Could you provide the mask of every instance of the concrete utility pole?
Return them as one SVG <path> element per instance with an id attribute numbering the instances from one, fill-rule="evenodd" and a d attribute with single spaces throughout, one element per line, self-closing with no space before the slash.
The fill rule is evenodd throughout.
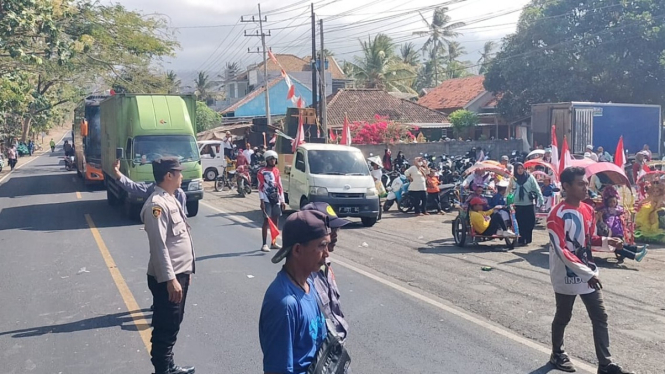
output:
<path id="1" fill-rule="evenodd" d="M 266 35 L 263 30 L 263 22 L 267 22 L 267 18 L 263 18 L 261 13 L 260 2 L 258 6 L 259 19 L 256 21 L 254 17 L 250 20 L 245 20 L 241 16 L 241 22 L 259 22 L 259 29 L 260 33 L 254 34 L 249 34 L 245 31 L 245 36 L 259 36 L 261 37 L 262 47 L 264 75 L 265 93 L 265 108 L 267 124 L 270 125 L 272 124 L 271 120 L 270 107 L 269 90 L 268 83 L 267 52 L 265 40 L 265 36 L 271 36 L 269 31 Z M 258 53 L 256 52 L 252 52 L 248 47 L 248 53 Z"/>
<path id="2" fill-rule="evenodd" d="M 323 20 L 320 20 L 320 42 L 321 48 L 320 59 L 321 85 L 321 113 L 320 115 L 323 132 L 327 144 L 328 140 L 327 115 L 327 111 L 326 78 L 326 58 L 324 46 L 324 37 Z"/>
<path id="3" fill-rule="evenodd" d="M 312 2 L 311 7 L 311 18 L 312 40 L 312 55 L 310 63 L 312 68 L 312 104 L 315 111 L 317 110 L 317 75 L 316 60 L 317 62 L 316 49 L 316 36 L 315 38 L 316 30 L 315 31 L 316 25 L 314 9 L 314 5 Z"/>

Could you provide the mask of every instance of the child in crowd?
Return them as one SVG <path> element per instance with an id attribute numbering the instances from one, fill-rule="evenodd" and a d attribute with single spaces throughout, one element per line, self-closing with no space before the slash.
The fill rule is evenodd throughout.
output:
<path id="1" fill-rule="evenodd" d="M 431 168 L 429 174 L 426 180 L 427 187 L 428 201 L 434 203 L 438 214 L 443 214 L 441 207 L 439 194 L 440 192 L 439 184 L 440 184 L 439 180 L 436 174 L 436 170 Z"/>
<path id="2" fill-rule="evenodd" d="M 622 207 L 618 206 L 618 192 L 611 186 L 607 186 L 603 191 L 603 205 L 597 212 L 598 215 L 597 232 L 599 236 L 614 237 L 624 239 L 624 224 L 622 218 L 624 211 Z M 640 262 L 646 255 L 648 251 L 647 244 L 640 249 L 633 245 L 623 244 L 623 248 L 615 250 L 615 254 L 621 264 L 624 257 Z"/>
<path id="3" fill-rule="evenodd" d="M 511 182 L 505 179 L 496 184 L 496 189 L 497 191 L 489 201 L 488 203 L 488 207 L 493 209 L 498 206 L 505 207 L 507 204 L 505 198 L 507 194 L 507 188 Z M 509 221 L 510 217 L 508 212 L 504 210 L 500 210 L 499 213 L 504 221 Z"/>
<path id="4" fill-rule="evenodd" d="M 473 228 L 476 233 L 483 236 L 491 236 L 495 235 L 507 237 L 514 236 L 513 232 L 507 229 L 504 220 L 499 213 L 492 209 L 485 211 L 483 209 L 486 202 L 485 200 L 477 197 L 474 197 L 470 202 L 470 221 Z M 499 209 L 503 206 L 496 206 L 495 208 Z"/>
<path id="5" fill-rule="evenodd" d="M 554 197 L 555 193 L 561 190 L 552 182 L 552 178 L 550 176 L 546 176 L 543 180 L 541 187 L 541 192 L 543 196 L 544 202 L 540 207 L 540 212 L 549 212 L 554 204 Z"/>

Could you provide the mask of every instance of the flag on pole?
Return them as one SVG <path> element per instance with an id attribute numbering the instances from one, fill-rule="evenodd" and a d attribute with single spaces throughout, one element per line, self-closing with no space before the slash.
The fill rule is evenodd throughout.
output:
<path id="1" fill-rule="evenodd" d="M 341 143 L 341 144 L 349 146 L 351 145 L 351 136 L 350 127 L 346 113 L 345 114 L 343 128 Z"/>
<path id="2" fill-rule="evenodd" d="M 269 142 L 269 144 L 275 144 L 277 139 L 277 134 L 275 134 Z"/>
<path id="3" fill-rule="evenodd" d="M 626 159 L 624 149 L 623 141 L 623 137 L 621 136 L 620 136 L 615 153 L 614 159 L 614 163 L 618 166 L 623 169 L 623 168 L 626 163 Z"/>
<path id="4" fill-rule="evenodd" d="M 571 157 L 566 137 L 564 136 L 562 148 L 562 153 L 561 157 L 562 157 L 559 163 L 559 174 L 561 174 L 565 169 L 571 165 Z"/>
<path id="5" fill-rule="evenodd" d="M 558 143 L 556 135 L 556 130 L 555 125 L 552 125 L 551 134 L 551 163 L 555 169 L 558 169 L 559 165 L 559 160 Z"/>
<path id="6" fill-rule="evenodd" d="M 337 139 L 336 138 L 335 134 L 331 128 L 329 131 L 329 137 L 332 142 L 336 142 Z"/>
<path id="7" fill-rule="evenodd" d="M 297 148 L 300 144 L 304 143 L 304 139 L 303 120 L 302 111 L 300 111 L 298 125 L 297 131 L 295 139 L 293 139 L 292 144 L 292 152 L 295 153 Z"/>

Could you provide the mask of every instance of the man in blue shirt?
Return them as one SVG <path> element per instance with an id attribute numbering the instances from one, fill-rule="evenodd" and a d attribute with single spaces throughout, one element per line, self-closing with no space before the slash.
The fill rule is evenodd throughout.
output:
<path id="1" fill-rule="evenodd" d="M 283 232 L 283 246 L 272 259 L 272 263 L 278 263 L 286 257 L 285 264 L 265 293 L 259 321 L 259 336 L 263 357 L 263 370 L 265 374 L 305 374 L 327 334 L 325 318 L 319 306 L 319 302 L 310 275 L 325 265 L 330 240 L 329 217 L 322 212 L 309 210 L 293 213 L 285 222 Z"/>

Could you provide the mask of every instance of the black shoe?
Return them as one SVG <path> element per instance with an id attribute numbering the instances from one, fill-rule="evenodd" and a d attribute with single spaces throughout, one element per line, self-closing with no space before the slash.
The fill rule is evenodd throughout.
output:
<path id="1" fill-rule="evenodd" d="M 171 374 L 194 374 L 195 372 L 195 367 L 193 366 L 188 366 L 182 367 L 175 365 L 170 368 L 168 373 Z"/>
<path id="2" fill-rule="evenodd" d="M 626 370 L 622 368 L 617 364 L 616 363 L 612 363 L 607 366 L 603 368 L 599 367 L 597 374 L 635 374 L 634 372 Z"/>
<path id="3" fill-rule="evenodd" d="M 559 353 L 552 353 L 550 359 L 550 363 L 556 368 L 562 371 L 569 372 L 575 372 L 576 369 L 565 352 Z"/>

